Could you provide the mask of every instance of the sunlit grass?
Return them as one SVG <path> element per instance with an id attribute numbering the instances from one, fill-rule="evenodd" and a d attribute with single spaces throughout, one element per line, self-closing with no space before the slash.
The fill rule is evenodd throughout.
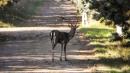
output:
<path id="1" fill-rule="evenodd" d="M 9 27 L 13 27 L 13 25 L 8 23 L 3 23 L 5 22 L 0 21 L 0 28 L 7 27 L 5 28 Z"/>
<path id="2" fill-rule="evenodd" d="M 124 60 L 129 60 L 130 59 L 130 55 L 129 51 L 130 53 L 130 48 L 128 47 L 126 48 L 121 46 L 122 43 L 118 42 L 108 42 L 110 41 L 99 42 L 102 40 L 98 41 L 94 41 L 89 44 L 91 45 L 95 45 L 96 46 L 95 50 L 96 52 L 96 56 L 102 58 L 113 58 L 111 59 L 116 58 L 120 58 Z"/>
<path id="3" fill-rule="evenodd" d="M 103 37 L 108 37 L 112 34 L 110 33 L 114 31 L 113 30 L 101 28 L 82 28 L 81 31 L 82 32 L 86 33 L 85 34 L 85 36 L 93 38 L 97 38 L 100 37 L 98 38 Z"/>
<path id="4" fill-rule="evenodd" d="M 99 67 L 101 68 L 96 68 L 100 71 L 103 71 L 103 73 L 105 72 L 108 73 L 120 73 L 118 72 L 125 73 L 129 73 L 130 71 L 130 67 L 129 63 L 130 57 L 130 49 L 129 47 L 125 47 L 121 46 L 127 43 L 126 42 L 130 41 L 129 40 L 125 40 L 123 43 L 119 41 L 111 42 L 110 43 L 111 35 L 114 31 L 115 33 L 115 29 L 112 28 L 108 26 L 106 26 L 97 22 L 96 24 L 95 22 L 93 23 L 88 27 L 81 27 L 80 30 L 83 34 L 84 32 L 85 37 L 87 37 L 91 42 L 87 45 L 92 46 L 94 46 L 95 56 L 99 58 L 101 61 L 103 58 L 103 63 L 102 61 L 101 65 L 104 65 L 105 68 Z"/>
<path id="5" fill-rule="evenodd" d="M 130 71 L 130 66 L 126 65 L 123 65 L 123 66 L 119 68 L 115 68 L 108 66 L 101 66 L 97 67 L 97 70 L 102 71 L 104 73 L 129 73 Z"/>
<path id="6" fill-rule="evenodd" d="M 85 35 L 86 36 L 92 38 L 103 38 L 101 39 L 108 37 L 110 37 L 112 32 L 114 32 L 114 29 L 99 23 L 100 22 L 95 22 L 91 24 L 89 25 L 91 26 L 84 28 L 85 27 L 81 27 L 80 31 L 84 33 Z"/>

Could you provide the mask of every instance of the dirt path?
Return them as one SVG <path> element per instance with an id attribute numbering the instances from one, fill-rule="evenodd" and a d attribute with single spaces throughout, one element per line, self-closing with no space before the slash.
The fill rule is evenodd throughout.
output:
<path id="1" fill-rule="evenodd" d="M 24 28 L 24 30 L 21 28 L 13 28 L 5 32 L 6 31 L 1 31 L 1 33 L 12 36 L 5 42 L 1 42 L 0 45 L 1 49 L 0 50 L 0 71 L 3 72 L 13 72 L 11 73 L 20 72 L 46 72 L 55 72 L 53 73 L 62 72 L 68 73 L 73 72 L 73 73 L 77 72 L 79 73 L 86 72 L 90 72 L 95 69 L 92 67 L 94 66 L 92 60 L 95 58 L 90 54 L 92 53 L 90 49 L 87 49 L 83 47 L 84 45 L 84 43 L 78 42 L 79 38 L 76 36 L 71 40 L 67 47 L 67 56 L 69 60 L 70 61 L 60 61 L 59 59 L 60 53 L 60 45 L 57 45 L 55 53 L 55 62 L 52 62 L 51 59 L 51 51 L 50 53 L 51 47 L 50 40 L 48 34 L 49 33 L 48 29 L 44 29 L 44 27 L 38 28 L 38 27 L 34 29 L 38 29 L 40 30 L 36 30 L 28 28 Z M 62 29 L 61 31 L 68 31 L 68 28 L 65 29 L 61 28 Z M 55 29 L 57 28 L 52 28 L 49 30 Z M 14 31 L 14 29 L 16 30 L 18 31 Z M 60 30 L 60 28 L 58 29 Z M 28 30 L 29 29 L 31 30 Z M 9 31 L 11 32 L 8 32 Z"/>
<path id="2" fill-rule="evenodd" d="M 89 41 L 86 40 L 85 43 L 83 41 L 79 41 L 79 38 L 77 34 L 69 43 L 67 47 L 67 56 L 69 60 L 70 61 L 60 61 L 59 59 L 60 45 L 57 45 L 55 53 L 55 62 L 52 62 L 51 59 L 51 51 L 50 53 L 51 47 L 50 40 L 48 35 L 51 30 L 56 29 L 57 29 L 57 27 L 24 27 L 22 28 L 15 28 L 5 29 L 7 28 L 0 29 L 1 34 L 5 35 L 2 37 L 8 37 L 8 40 L 7 38 L 3 39 L 7 41 L 3 42 L 0 42 L 0 73 L 18 73 L 16 72 L 23 73 L 34 73 L 38 72 L 45 73 L 78 73 L 95 72 L 94 61 L 96 59 L 93 55 L 93 51 L 90 46 L 87 49 L 85 44 L 89 42 Z M 28 23 L 31 23 L 28 25 L 32 26 L 37 25 L 35 26 L 50 25 L 57 25 L 62 23 L 58 20 L 56 20 L 57 18 L 57 16 L 62 16 L 70 18 L 73 18 L 75 15 L 76 10 L 75 10 L 74 6 L 72 6 L 70 2 L 66 0 L 60 2 L 60 0 L 45 0 L 42 7 L 39 7 L 39 10 L 36 16 L 35 15 L 33 19 L 30 19 Z M 69 28 L 62 27 L 59 27 L 58 26 L 58 30 L 63 31 L 69 31 Z"/>
<path id="3" fill-rule="evenodd" d="M 40 11 L 37 11 L 36 15 L 33 16 L 32 19 L 28 20 L 28 21 L 27 25 L 30 26 L 49 26 L 53 25 L 51 26 L 56 25 L 61 25 L 59 26 L 63 25 L 67 25 L 66 24 L 68 25 L 68 23 L 62 21 L 59 17 L 60 16 L 64 17 L 68 20 L 65 21 L 68 21 L 76 18 L 76 12 L 77 12 L 74 6 L 73 4 L 72 6 L 72 2 L 67 0 L 44 0 L 43 6 L 41 6 L 37 9 Z"/>

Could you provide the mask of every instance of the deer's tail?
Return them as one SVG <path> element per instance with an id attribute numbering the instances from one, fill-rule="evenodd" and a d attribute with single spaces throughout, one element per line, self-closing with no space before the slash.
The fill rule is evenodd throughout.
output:
<path id="1" fill-rule="evenodd" d="M 50 35 L 51 42 L 55 43 L 56 39 L 56 34 L 53 30 L 52 32 L 51 30 Z"/>
<path id="2" fill-rule="evenodd" d="M 53 32 L 51 30 L 50 35 L 51 42 L 53 39 Z"/>

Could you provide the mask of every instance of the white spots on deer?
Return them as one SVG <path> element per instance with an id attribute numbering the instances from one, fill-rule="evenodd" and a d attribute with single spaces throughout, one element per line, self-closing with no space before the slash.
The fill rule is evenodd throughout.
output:
<path id="1" fill-rule="evenodd" d="M 53 41 L 55 44 L 56 38 L 56 33 L 54 31 L 53 36 Z"/>

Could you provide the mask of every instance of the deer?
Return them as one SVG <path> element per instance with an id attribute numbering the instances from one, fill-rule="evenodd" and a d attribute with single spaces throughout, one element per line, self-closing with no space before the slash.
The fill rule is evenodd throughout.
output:
<path id="1" fill-rule="evenodd" d="M 78 27 L 78 25 L 74 24 L 76 25 L 71 24 L 67 26 L 71 27 L 70 28 L 70 31 L 68 32 L 62 32 L 58 30 L 52 30 L 50 33 L 50 38 L 52 46 L 52 61 L 54 61 L 54 48 L 55 48 L 57 44 L 61 44 L 60 58 L 60 61 L 62 61 L 62 55 L 64 51 L 64 60 L 67 61 L 66 52 L 66 47 L 69 41 L 74 37 L 76 30 Z"/>

